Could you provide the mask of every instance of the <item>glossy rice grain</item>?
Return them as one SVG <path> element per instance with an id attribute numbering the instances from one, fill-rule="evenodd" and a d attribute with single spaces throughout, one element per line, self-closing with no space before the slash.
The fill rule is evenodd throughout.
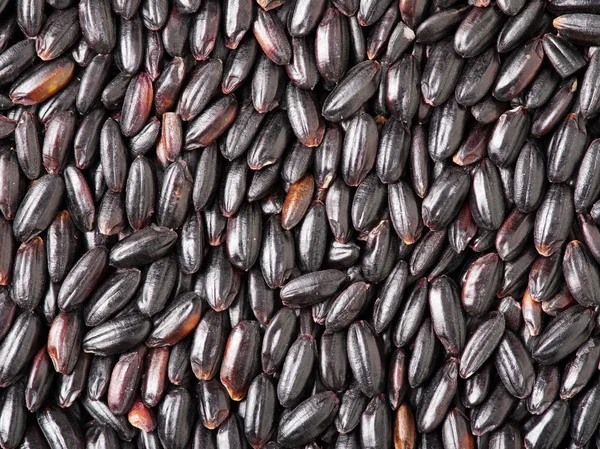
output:
<path id="1" fill-rule="evenodd" d="M 533 80 L 540 67 L 544 57 L 542 42 L 540 39 L 534 39 L 520 48 L 512 52 L 501 68 L 497 79 L 493 89 L 493 94 L 499 101 L 506 101 L 515 97 L 523 91 Z"/>
<path id="2" fill-rule="evenodd" d="M 556 252 L 564 243 L 567 238 L 572 219 L 573 211 L 572 191 L 567 185 L 561 184 L 552 184 L 548 189 L 536 215 L 536 219 L 534 227 L 534 242 L 538 253 L 545 256 L 549 256 Z"/>
<path id="3" fill-rule="evenodd" d="M 239 401 L 245 397 L 253 377 L 258 372 L 259 366 L 259 359 L 258 355 L 260 351 L 259 342 L 260 337 L 258 323 L 255 321 L 241 321 L 232 331 L 228 339 L 220 371 L 220 376 L 221 382 L 227 390 L 232 400 Z"/>
<path id="4" fill-rule="evenodd" d="M 432 230 L 437 230 L 442 229 L 449 225 L 458 212 L 462 201 L 467 195 L 471 182 L 467 173 L 460 169 L 455 167 L 449 167 L 435 180 L 429 192 L 423 201 L 421 211 L 424 224 Z"/>

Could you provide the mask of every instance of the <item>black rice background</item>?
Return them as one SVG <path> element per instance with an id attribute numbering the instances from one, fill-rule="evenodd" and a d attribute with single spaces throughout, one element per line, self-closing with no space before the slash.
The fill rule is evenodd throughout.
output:
<path id="1" fill-rule="evenodd" d="M 242 448 L 549 449 L 600 448 L 600 320 L 600 139 L 600 4 L 599 0 L 239 0 L 0 0 L 0 448 L 16 449 L 235 449 Z"/>

